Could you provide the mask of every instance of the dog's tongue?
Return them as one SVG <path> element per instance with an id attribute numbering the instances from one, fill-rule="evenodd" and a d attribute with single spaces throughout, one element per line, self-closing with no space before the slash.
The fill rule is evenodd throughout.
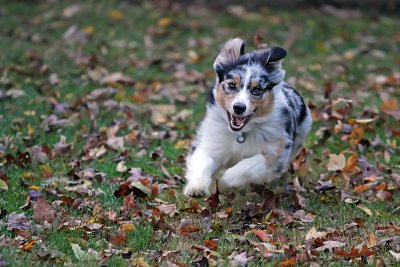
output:
<path id="1" fill-rule="evenodd" d="M 233 123 L 235 126 L 239 126 L 242 125 L 245 119 L 245 117 L 241 117 L 232 115 Z"/>

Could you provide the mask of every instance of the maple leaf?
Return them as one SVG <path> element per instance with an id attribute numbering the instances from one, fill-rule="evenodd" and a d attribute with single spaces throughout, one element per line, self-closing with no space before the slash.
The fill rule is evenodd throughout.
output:
<path id="1" fill-rule="evenodd" d="M 33 219 L 38 222 L 42 223 L 46 221 L 50 224 L 52 222 L 55 216 L 56 211 L 54 209 L 46 200 L 41 197 L 39 197 L 35 202 L 33 205 Z"/>

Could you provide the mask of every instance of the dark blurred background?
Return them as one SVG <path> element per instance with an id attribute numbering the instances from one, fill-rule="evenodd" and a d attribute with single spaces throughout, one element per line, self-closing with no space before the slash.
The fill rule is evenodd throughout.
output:
<path id="1" fill-rule="evenodd" d="M 384 13 L 397 14 L 400 10 L 400 0 L 388 0 L 384 1 L 368 0 L 331 0 L 327 1 L 315 0 L 274 0 L 270 1 L 262 0 L 252 0 L 248 1 L 236 0 L 202 0 L 188 1 L 184 0 L 176 1 L 168 1 L 162 0 L 153 2 L 166 3 L 178 2 L 185 5 L 196 4 L 219 9 L 231 5 L 240 5 L 252 11 L 262 7 L 281 8 L 285 9 L 292 8 L 313 8 L 324 9 L 328 12 L 343 12 L 341 13 L 351 12 L 351 9 L 357 9 L 369 15 L 378 15 Z M 340 11 L 335 9 L 341 9 Z"/>

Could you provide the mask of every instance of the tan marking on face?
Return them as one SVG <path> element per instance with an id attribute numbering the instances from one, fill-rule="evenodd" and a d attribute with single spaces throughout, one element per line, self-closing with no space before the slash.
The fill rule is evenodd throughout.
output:
<path id="1" fill-rule="evenodd" d="M 239 89 L 241 82 L 241 80 L 240 75 L 235 75 L 234 77 L 233 75 L 233 80 L 235 84 L 236 84 Z"/>
<path id="2" fill-rule="evenodd" d="M 250 85 L 251 89 L 253 89 L 257 87 L 258 87 L 259 84 L 257 80 L 252 80 Z"/>
<path id="3" fill-rule="evenodd" d="M 231 104 L 234 98 L 234 94 L 229 94 L 225 93 L 223 89 L 221 84 L 219 84 L 216 89 L 216 101 L 220 106 L 226 110 Z"/>
<path id="4" fill-rule="evenodd" d="M 254 108 L 257 108 L 256 115 L 259 116 L 263 116 L 268 114 L 271 113 L 272 110 L 274 105 L 274 97 L 272 93 L 271 92 L 267 92 L 268 95 L 264 97 L 261 99 L 251 99 L 251 103 Z"/>

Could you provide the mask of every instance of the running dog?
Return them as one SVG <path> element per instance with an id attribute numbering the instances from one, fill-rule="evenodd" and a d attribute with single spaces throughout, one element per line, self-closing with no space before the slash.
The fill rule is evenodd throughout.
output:
<path id="1" fill-rule="evenodd" d="M 264 184 L 280 177 L 287 169 L 291 162 L 301 150 L 304 141 L 310 130 L 312 122 L 311 113 L 302 96 L 293 88 L 283 81 L 285 76 L 281 63 L 287 52 L 282 47 L 273 47 L 245 53 L 245 41 L 235 37 L 224 44 L 213 65 L 216 75 L 216 82 L 209 94 L 206 115 L 199 128 L 187 158 L 186 173 L 185 177 L 187 182 L 184 192 L 186 196 L 196 197 L 210 194 L 214 178 L 220 177 L 218 181 L 218 187 L 223 193 L 244 188 L 250 184 Z"/>

